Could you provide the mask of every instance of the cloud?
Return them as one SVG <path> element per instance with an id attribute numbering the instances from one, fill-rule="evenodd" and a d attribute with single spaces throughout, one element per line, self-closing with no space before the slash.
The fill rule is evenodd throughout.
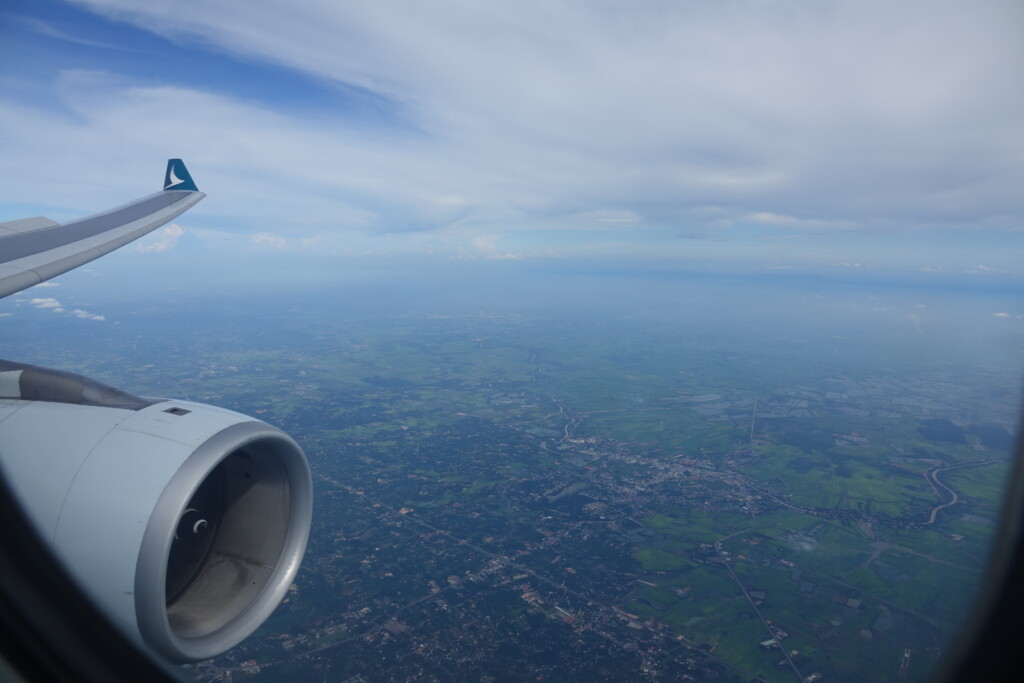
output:
<path id="1" fill-rule="evenodd" d="M 644 3 L 625 13 L 619 3 L 430 3 L 430 7 L 395 2 L 353 3 L 264 1 L 257 13 L 243 0 L 197 3 L 137 3 L 130 0 L 83 0 L 78 6 L 168 38 L 195 59 L 196 67 L 150 81 L 133 76 L 68 69 L 54 83 L 30 83 L 47 97 L 0 94 L 0 163 L 10 195 L 80 208 L 123 200 L 124 184 L 111 184 L 109 171 L 93 179 L 98 158 L 130 178 L 158 176 L 151 163 L 169 148 L 187 159 L 201 189 L 217 189 L 191 216 L 203 216 L 209 227 L 235 220 L 234 230 L 290 240 L 326 233 L 437 233 L 455 226 L 484 235 L 540 225 L 545 232 L 600 226 L 641 234 L 669 227 L 687 232 L 739 223 L 804 232 L 959 225 L 1004 227 L 1024 222 L 1024 161 L 1008 140 L 1024 139 L 1024 90 L 1016 86 L 1024 66 L 1020 3 L 891 2 L 814 3 L 786 0 L 770 3 Z M 251 70 L 249 79 L 216 79 L 217 69 L 201 68 L 211 53 Z M 763 247 L 764 258 L 802 263 L 783 243 Z M 314 102 L 274 98 L 300 90 Z M 721 215 L 694 218 L 708 206 L 721 208 Z M 251 244 L 276 249 L 274 240 Z M 855 260 L 845 255 L 818 262 Z"/>
<path id="2" fill-rule="evenodd" d="M 256 234 L 251 236 L 250 241 L 251 245 L 255 247 L 262 247 L 282 251 L 288 250 L 287 240 L 283 237 L 264 232 Z"/>
<path id="3" fill-rule="evenodd" d="M 0 317 L 10 317 L 14 314 L 10 313 L 0 313 Z"/>
<path id="4" fill-rule="evenodd" d="M 472 241 L 474 246 L 481 253 L 490 255 L 497 252 L 496 242 L 500 235 L 495 235 L 482 235 L 475 237 Z"/>
<path id="5" fill-rule="evenodd" d="M 525 258 L 520 254 L 509 252 L 500 252 L 495 244 L 501 235 L 492 234 L 490 235 L 481 235 L 473 238 L 472 243 L 476 250 L 477 254 L 489 259 L 515 260 Z M 468 252 L 462 251 L 459 256 L 463 258 L 472 257 Z"/>
<path id="6" fill-rule="evenodd" d="M 964 274 L 971 275 L 1000 275 L 1015 274 L 1015 270 L 996 268 L 983 265 L 980 265 L 975 268 L 964 271 Z"/>
<path id="7" fill-rule="evenodd" d="M 106 320 L 105 316 L 101 315 L 93 314 L 83 310 L 79 309 L 74 309 L 71 313 L 72 316 L 82 319 L 93 320 L 98 321 L 102 321 Z"/>
<path id="8" fill-rule="evenodd" d="M 135 246 L 135 250 L 139 252 L 161 252 L 172 249 L 176 246 L 181 236 L 185 234 L 185 230 L 177 224 L 172 224 L 163 228 L 157 235 L 156 240 L 145 240 L 139 243 Z"/>
<path id="9" fill-rule="evenodd" d="M 32 18 L 18 17 L 17 22 L 26 28 L 31 31 L 50 38 L 54 38 L 90 47 L 96 47 L 106 49 L 124 49 L 112 43 L 107 43 L 89 40 L 62 30 L 51 23 Z"/>
<path id="10" fill-rule="evenodd" d="M 642 218 L 634 212 L 628 211 L 605 209 L 606 210 L 590 211 L 577 214 L 574 218 L 590 227 L 594 227 L 593 223 L 604 224 L 637 224 L 642 222 Z"/>
<path id="11" fill-rule="evenodd" d="M 61 303 L 54 298 L 32 298 L 29 303 L 39 309 L 46 310 L 56 313 L 68 313 Z M 106 320 L 105 316 L 90 313 L 81 309 L 73 309 L 69 314 L 77 318 L 90 320 L 101 321 Z"/>
<path id="12" fill-rule="evenodd" d="M 856 226 L 854 222 L 847 220 L 839 221 L 802 218 L 767 212 L 759 212 L 745 215 L 741 220 L 762 224 L 776 226 L 807 228 L 811 229 L 820 228 L 850 228 Z"/>
<path id="13" fill-rule="evenodd" d="M 44 281 L 30 288 L 47 288 L 56 287 L 60 286 L 60 283 L 52 281 Z"/>
<path id="14" fill-rule="evenodd" d="M 997 312 L 993 314 L 996 317 L 1004 317 L 1008 318 L 1009 317 L 1013 317 L 1009 314 L 1004 312 Z"/>

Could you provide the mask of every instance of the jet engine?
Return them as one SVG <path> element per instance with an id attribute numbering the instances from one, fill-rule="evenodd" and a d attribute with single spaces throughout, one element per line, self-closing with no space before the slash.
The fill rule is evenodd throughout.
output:
<path id="1" fill-rule="evenodd" d="M 10 484 L 39 532 L 87 594 L 129 635 L 175 662 L 205 659 L 229 649 L 251 634 L 275 609 L 291 586 L 305 551 L 311 521 L 312 487 L 309 466 L 301 449 L 288 435 L 263 422 L 229 410 L 185 401 L 139 398 L 77 374 L 0 361 L 0 463 Z"/>

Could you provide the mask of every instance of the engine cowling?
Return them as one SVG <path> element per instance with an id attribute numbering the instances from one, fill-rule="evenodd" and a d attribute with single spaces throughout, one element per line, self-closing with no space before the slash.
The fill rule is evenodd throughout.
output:
<path id="1" fill-rule="evenodd" d="M 309 467 L 301 448 L 286 434 L 268 424 L 236 412 L 185 401 L 140 399 L 76 375 L 21 366 L 21 380 L 0 368 L 0 459 L 9 482 L 39 531 L 87 593 L 128 634 L 175 662 L 193 661 L 218 655 L 246 638 L 273 612 L 291 586 L 305 551 L 311 521 L 312 487 Z"/>

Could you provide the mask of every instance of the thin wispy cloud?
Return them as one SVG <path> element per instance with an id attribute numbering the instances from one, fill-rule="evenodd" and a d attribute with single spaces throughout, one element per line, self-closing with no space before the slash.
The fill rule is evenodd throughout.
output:
<path id="1" fill-rule="evenodd" d="M 856 227 L 856 223 L 848 220 L 831 221 L 815 219 L 808 219 L 792 216 L 788 216 L 767 212 L 759 212 L 745 216 L 741 219 L 749 222 L 768 225 L 814 229 L 851 228 Z"/>
<path id="2" fill-rule="evenodd" d="M 85 46 L 120 50 L 124 48 L 112 43 L 93 40 L 77 35 L 72 31 L 65 30 L 49 22 L 29 17 L 21 17 L 14 19 L 29 30 L 43 36 L 57 39 Z"/>

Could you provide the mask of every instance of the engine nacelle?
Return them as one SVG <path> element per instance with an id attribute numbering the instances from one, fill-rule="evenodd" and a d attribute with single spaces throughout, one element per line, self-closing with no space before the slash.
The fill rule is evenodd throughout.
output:
<path id="1" fill-rule="evenodd" d="M 289 590 L 303 557 L 311 524 L 312 488 L 309 466 L 299 445 L 278 429 L 239 413 L 197 403 L 140 399 L 79 376 L 9 363 L 0 367 L 0 461 L 10 484 L 43 537 L 94 601 L 126 632 L 173 661 L 192 661 L 215 656 L 239 643 L 265 621 Z"/>

